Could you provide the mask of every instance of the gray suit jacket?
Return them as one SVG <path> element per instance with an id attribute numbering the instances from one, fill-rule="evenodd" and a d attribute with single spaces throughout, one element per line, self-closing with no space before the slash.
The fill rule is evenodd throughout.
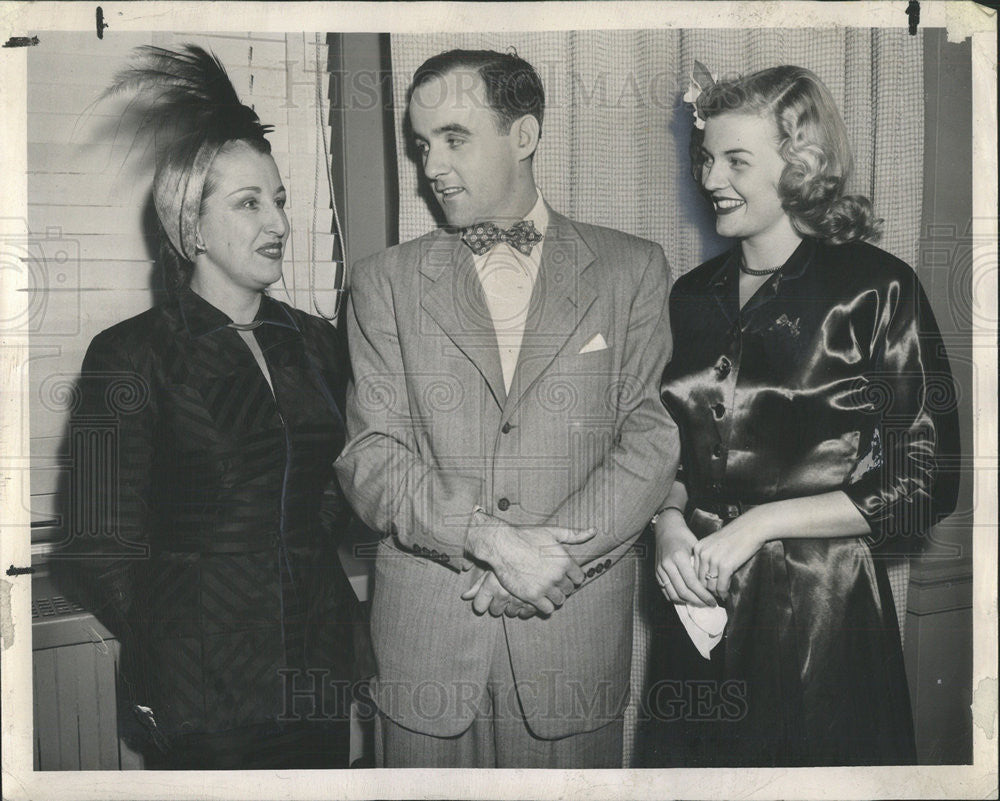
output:
<path id="1" fill-rule="evenodd" d="M 660 246 L 617 231 L 578 223 L 551 211 L 519 360 L 509 394 L 505 390 L 495 335 L 470 252 L 455 233 L 438 230 L 361 261 L 353 270 L 348 320 L 349 342 L 355 379 L 346 402 L 349 441 L 336 465 L 343 489 L 366 524 L 386 535 L 378 547 L 371 630 L 378 664 L 376 700 L 384 713 L 408 728 L 439 736 L 464 732 L 483 703 L 487 673 L 495 646 L 508 648 L 519 696 L 496 714 L 522 710 L 533 733 L 546 739 L 594 729 L 619 716 L 628 697 L 635 559 L 622 558 L 667 494 L 680 456 L 677 431 L 658 398 L 658 383 L 670 351 L 667 265 Z M 477 505 L 513 524 L 550 523 L 599 531 L 591 541 L 568 548 L 587 573 L 587 581 L 551 617 L 525 620 L 476 616 L 460 595 L 470 582 L 463 547 L 471 513 Z"/>

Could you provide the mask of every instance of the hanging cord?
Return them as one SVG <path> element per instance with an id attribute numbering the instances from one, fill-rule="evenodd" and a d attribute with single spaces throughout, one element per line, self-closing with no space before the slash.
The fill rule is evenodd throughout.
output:
<path id="1" fill-rule="evenodd" d="M 317 296 L 315 273 L 316 269 L 315 248 L 315 236 L 313 242 L 313 256 L 310 260 L 309 269 L 309 285 L 311 301 L 314 309 L 319 316 L 336 324 L 341 309 L 348 262 L 346 242 L 341 223 L 332 179 L 331 156 L 328 147 L 323 98 L 323 76 L 325 72 L 322 68 L 320 52 L 320 33 L 315 33 L 316 83 L 316 124 L 321 147 L 317 147 L 313 210 L 312 231 L 314 235 L 317 229 L 318 218 L 320 175 L 320 158 L 324 164 L 331 206 L 333 212 L 335 241 L 332 256 L 336 268 L 334 293 L 335 299 L 333 313 L 328 315 L 320 309 Z M 341 260 L 336 259 L 337 248 L 340 252 Z"/>

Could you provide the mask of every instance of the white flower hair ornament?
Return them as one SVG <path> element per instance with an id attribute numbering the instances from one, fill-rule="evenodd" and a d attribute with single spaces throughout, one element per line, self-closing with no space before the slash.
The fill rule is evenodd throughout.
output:
<path id="1" fill-rule="evenodd" d="M 683 101 L 693 106 L 694 124 L 699 130 L 703 130 L 707 121 L 699 115 L 697 102 L 703 91 L 709 89 L 715 85 L 717 76 L 712 74 L 703 64 L 695 60 L 688 90 L 683 97 Z"/>

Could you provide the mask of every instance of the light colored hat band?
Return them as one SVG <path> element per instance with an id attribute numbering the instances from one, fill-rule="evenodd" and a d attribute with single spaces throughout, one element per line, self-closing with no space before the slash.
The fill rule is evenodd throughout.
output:
<path id="1" fill-rule="evenodd" d="M 201 143 L 192 159 L 170 154 L 157 168 L 153 186 L 154 205 L 163 228 L 174 248 L 186 259 L 191 262 L 195 261 L 197 229 L 205 182 L 213 161 L 224 144 L 217 141 L 206 140 Z"/>

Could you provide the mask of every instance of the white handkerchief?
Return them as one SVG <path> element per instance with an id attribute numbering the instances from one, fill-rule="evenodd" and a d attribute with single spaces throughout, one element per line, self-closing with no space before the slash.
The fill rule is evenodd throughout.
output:
<path id="1" fill-rule="evenodd" d="M 579 354 L 583 354 L 607 349 L 608 346 L 602 334 L 598 333 L 593 337 L 580 349 Z"/>
<path id="2" fill-rule="evenodd" d="M 678 615 L 694 645 L 705 659 L 709 659 L 711 650 L 721 640 L 728 618 L 725 608 L 721 606 L 709 607 L 699 607 L 686 604 L 676 604 Z"/>

